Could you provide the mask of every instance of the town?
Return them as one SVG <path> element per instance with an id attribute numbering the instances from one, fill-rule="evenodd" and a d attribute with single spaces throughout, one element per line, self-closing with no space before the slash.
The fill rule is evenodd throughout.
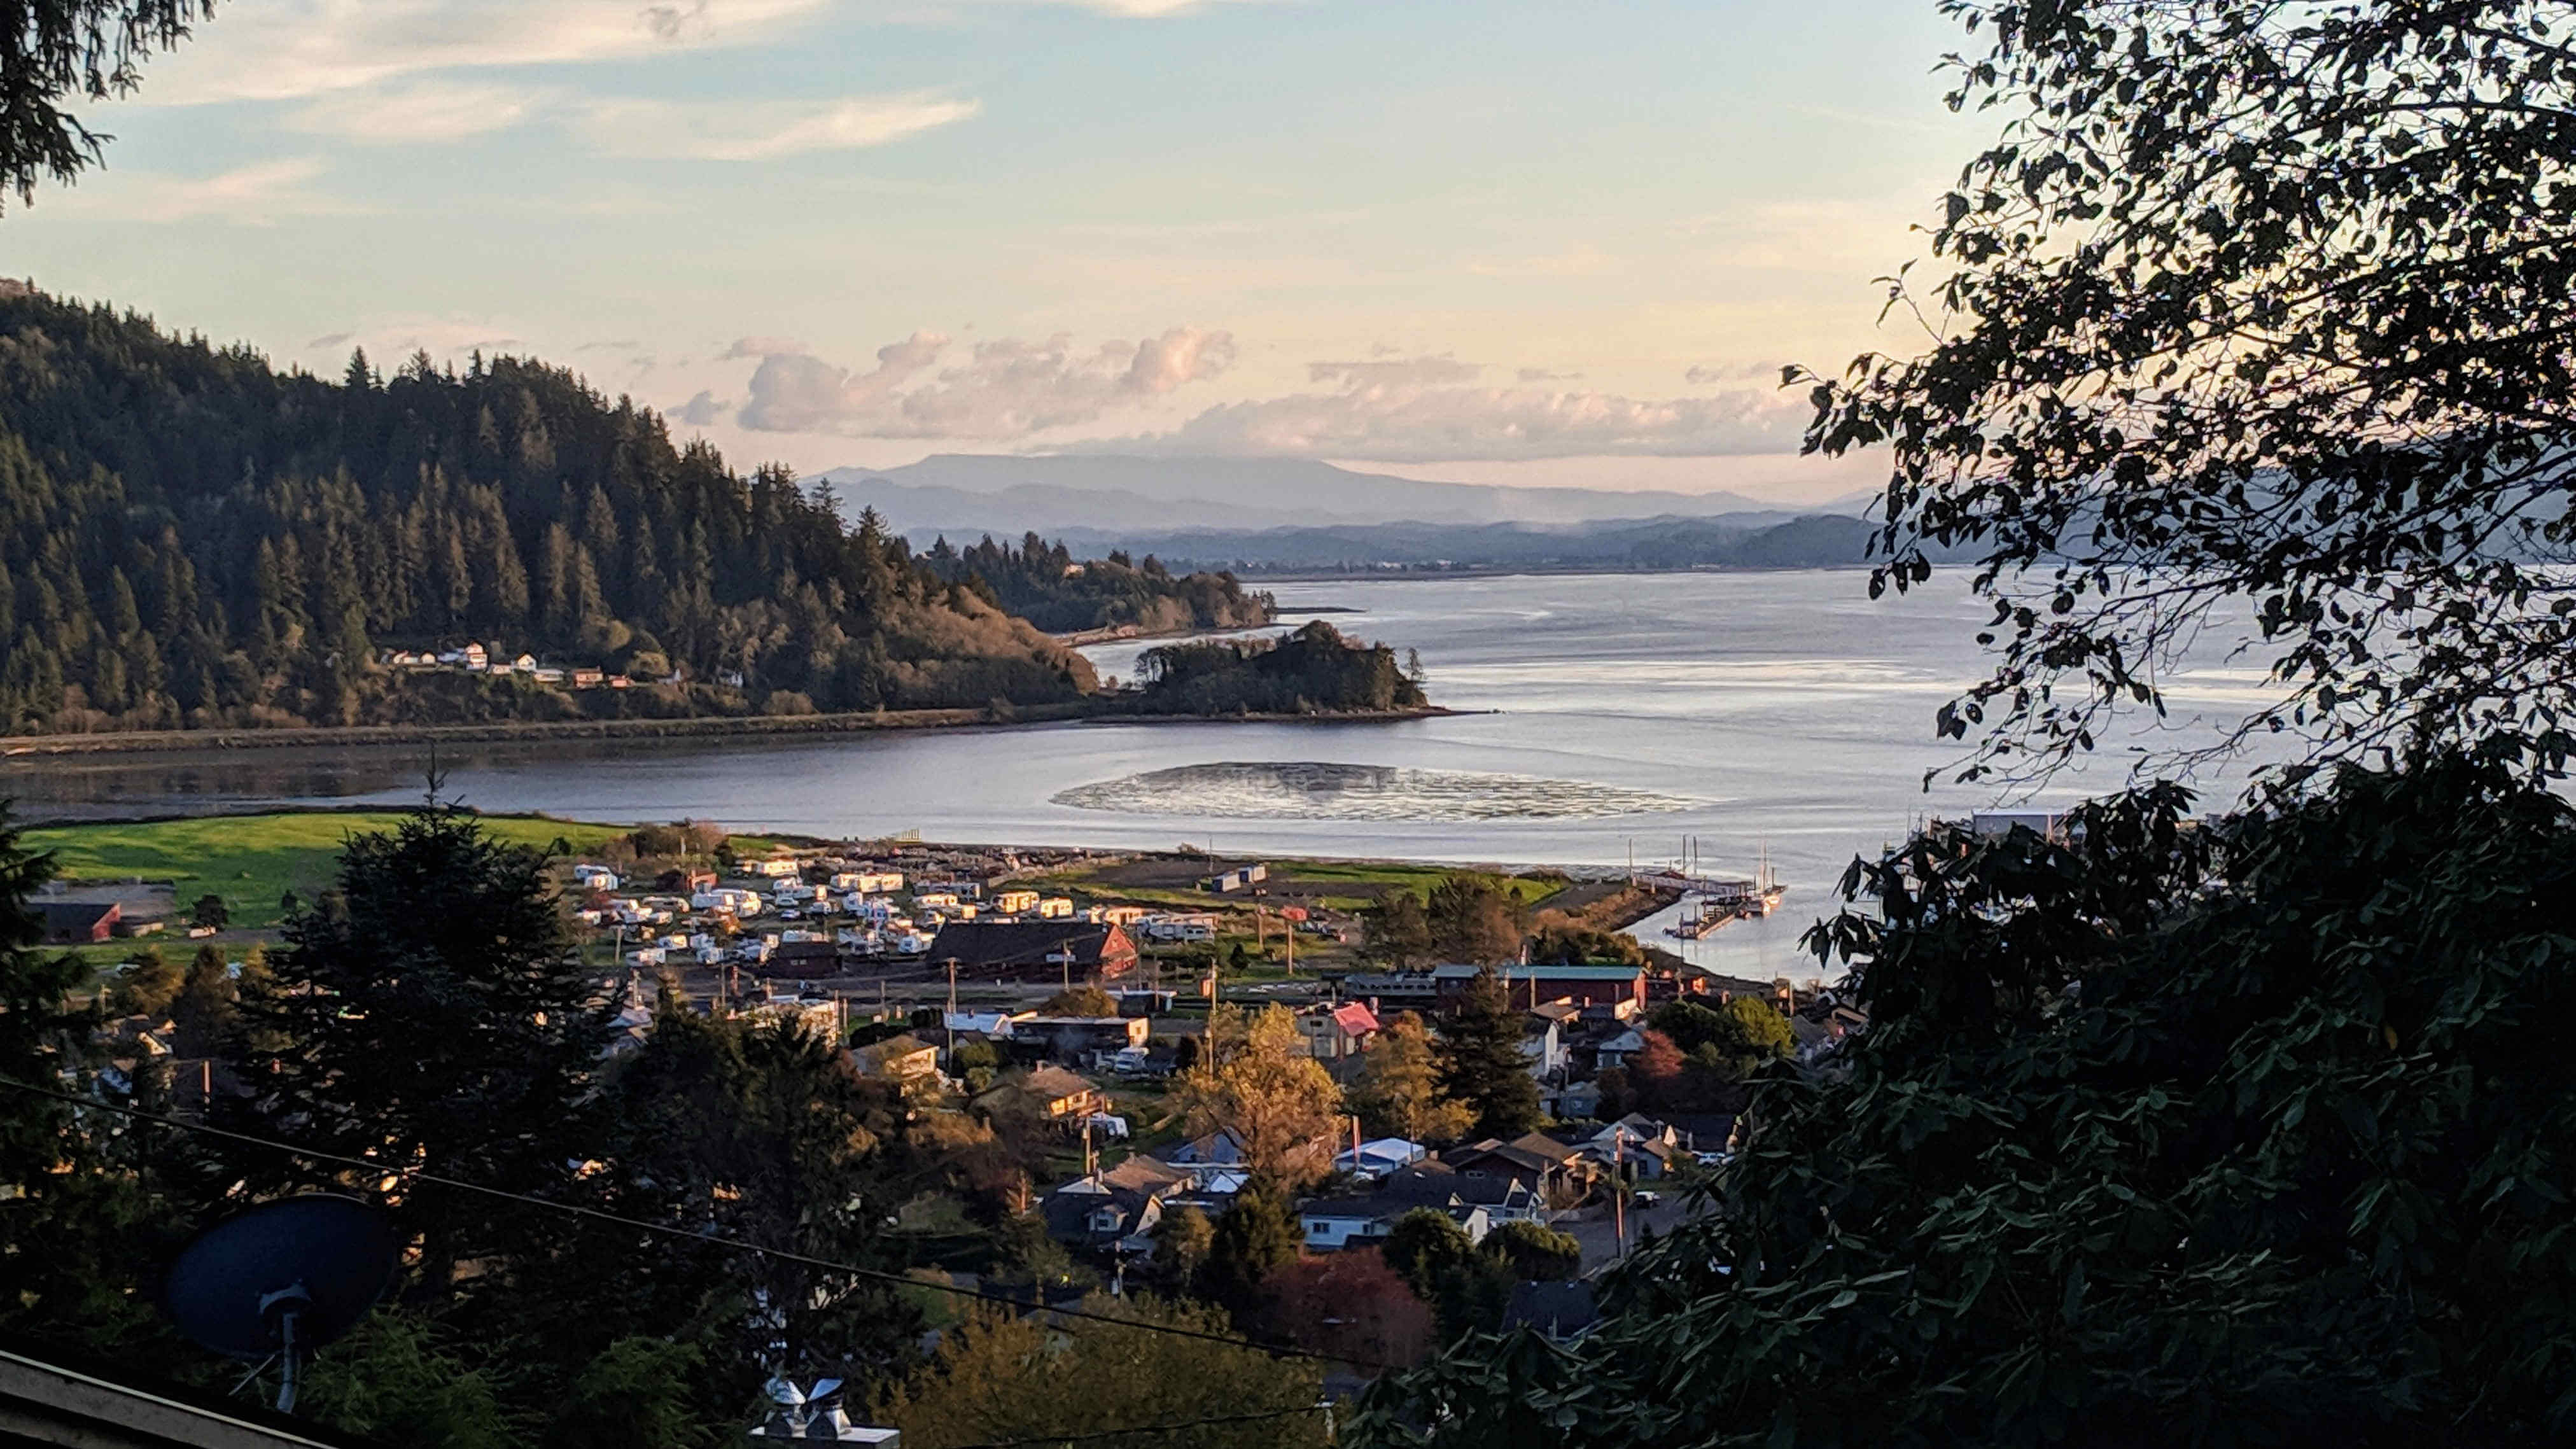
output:
<path id="1" fill-rule="evenodd" d="M 1031 1310 L 1140 1291 L 1206 1297 L 1271 1337 L 1342 1357 L 1344 1390 L 1461 1332 L 1524 1325 L 1571 1338 L 1594 1321 L 1593 1278 L 1680 1221 L 1687 1188 L 1728 1160 L 1751 1074 L 1769 1059 L 1816 1059 L 1867 1023 L 1864 1011 L 1811 982 L 1737 980 L 1699 970 L 1616 929 L 1675 899 L 1656 878 L 1091 851 L 737 837 L 702 822 L 611 833 L 548 867 L 612 1020 L 599 1070 L 612 1076 L 675 1012 L 801 1032 L 837 1051 L 843 1073 L 884 1089 L 968 1164 L 896 1206 L 889 1235 L 927 1282 L 1020 1295 Z M 208 971 L 239 980 L 258 934 L 200 919 L 187 980 L 150 945 L 149 896 L 134 918 L 75 887 L 43 902 L 57 941 L 138 947 L 104 974 L 103 1085 L 201 1115 L 250 1090 L 189 1011 Z M 1299 1285 L 1325 1272 L 1360 1273 L 1374 1297 L 1366 1318 L 1321 1311 Z M 1266 1214 L 1269 1237 L 1228 1227 Z"/>

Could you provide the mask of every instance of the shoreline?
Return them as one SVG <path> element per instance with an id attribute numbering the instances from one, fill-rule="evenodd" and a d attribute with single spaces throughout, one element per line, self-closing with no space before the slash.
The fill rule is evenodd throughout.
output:
<path id="1" fill-rule="evenodd" d="M 1077 703 L 1027 706 L 1000 717 L 985 709 L 916 710 L 802 715 L 709 716 L 688 718 L 557 721 L 511 721 L 476 724 L 401 726 L 395 725 L 144 731 L 0 738 L 0 766 L 24 761 L 120 754 L 207 755 L 285 748 L 405 747 L 428 743 L 509 743 L 555 740 L 667 739 L 820 736 L 922 730 L 1089 724 L 1282 723 L 1338 724 L 1399 722 L 1474 713 L 1433 705 L 1407 709 L 1321 713 L 1247 713 L 1210 716 L 1111 711 Z"/>

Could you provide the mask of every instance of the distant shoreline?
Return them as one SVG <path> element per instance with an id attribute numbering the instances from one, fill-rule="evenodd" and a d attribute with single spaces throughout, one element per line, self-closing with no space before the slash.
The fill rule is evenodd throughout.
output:
<path id="1" fill-rule="evenodd" d="M 1020 707 L 1003 716 L 984 709 L 916 710 L 803 715 L 518 722 L 424 726 L 360 726 L 112 732 L 78 735 L 0 737 L 0 764 L 79 756 L 117 754 L 221 754 L 253 749 L 399 747 L 431 743 L 509 743 L 553 740 L 658 739 L 823 736 L 1016 725 L 1305 723 L 1310 724 L 1380 723 L 1453 716 L 1464 712 L 1435 705 L 1404 709 L 1303 714 L 1263 713 L 1196 715 L 1103 710 L 1086 702 Z"/>

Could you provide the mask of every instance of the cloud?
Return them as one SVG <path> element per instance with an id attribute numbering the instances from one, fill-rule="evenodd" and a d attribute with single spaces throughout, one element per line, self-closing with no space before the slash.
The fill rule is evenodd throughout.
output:
<path id="1" fill-rule="evenodd" d="M 326 334 L 312 339 L 305 346 L 306 350 L 312 350 L 339 347 L 348 343 L 354 335 L 352 332 L 343 331 Z"/>
<path id="2" fill-rule="evenodd" d="M 318 158 L 299 157 L 260 162 L 207 177 L 191 178 L 144 171 L 111 171 L 46 200 L 62 216 L 158 223 L 210 219 L 265 226 L 287 217 L 353 213 L 360 208 L 313 193 L 306 185 L 325 169 Z"/>
<path id="3" fill-rule="evenodd" d="M 574 128 L 597 149 L 612 155 L 731 161 L 765 160 L 799 153 L 874 147 L 975 116 L 981 105 L 972 100 L 916 93 L 819 101 L 685 103 L 630 99 L 593 101 L 580 108 Z"/>
<path id="4" fill-rule="evenodd" d="M 766 431 L 835 433 L 854 437 L 1018 439 L 1055 428 L 1085 424 L 1224 372 L 1236 355 L 1231 333 L 1183 327 L 1137 343 L 1109 342 L 1078 352 L 1065 334 L 1038 341 L 995 339 L 974 343 L 965 362 L 930 374 L 952 339 L 926 330 L 877 350 L 877 367 L 863 373 L 842 369 L 796 350 L 764 355 L 737 420 L 744 427 Z"/>
<path id="5" fill-rule="evenodd" d="M 1524 367 L 1517 370 L 1517 380 L 1524 384 L 1558 381 L 1579 381 L 1586 375 L 1580 372 L 1562 372 L 1536 367 Z"/>
<path id="6" fill-rule="evenodd" d="M 1342 375 L 1346 384 L 1339 391 L 1296 394 L 1211 407 L 1171 432 L 1080 442 L 1067 451 L 1175 456 L 1280 456 L 1402 462 L 1431 462 L 1595 456 L 1712 456 L 1775 453 L 1796 448 L 1806 416 L 1805 408 L 1773 391 L 1742 389 L 1709 396 L 1644 401 L 1607 393 L 1542 388 L 1450 386 Z"/>
<path id="7" fill-rule="evenodd" d="M 730 406 L 727 401 L 716 399 L 710 391 L 701 390 L 679 407 L 668 411 L 668 416 L 688 426 L 703 428 L 715 424 Z"/>
<path id="8" fill-rule="evenodd" d="M 738 339 L 718 356 L 719 360 L 731 360 L 748 358 L 764 358 L 768 356 L 802 354 L 808 351 L 806 345 L 799 340 L 773 336 L 747 336 Z"/>
<path id="9" fill-rule="evenodd" d="M 283 122 L 288 129 L 370 144 L 416 144 L 454 141 L 515 126 L 538 109 L 537 97 L 497 84 L 423 81 L 399 85 L 359 87 L 318 97 L 288 113 Z"/>
<path id="10" fill-rule="evenodd" d="M 1457 384 L 1474 381 L 1484 370 L 1481 365 L 1461 362 L 1449 355 L 1402 358 L 1377 357 L 1365 362 L 1315 362 L 1308 364 L 1309 380 L 1318 383 L 1339 382 L 1356 385 L 1376 386 Z"/>
<path id="11" fill-rule="evenodd" d="M 1738 363 L 1734 364 L 1703 364 L 1690 366 L 1684 373 L 1684 380 L 1693 385 L 1708 385 L 1724 383 L 1776 380 L 1779 370 L 1775 365 L 1756 363 Z"/>
<path id="12" fill-rule="evenodd" d="M 301 99 L 432 71 L 602 61 L 761 41 L 825 7 L 827 0 L 696 0 L 640 5 L 633 0 L 273 0 L 227 7 L 180 51 L 154 65 L 144 102 L 165 105 L 248 99 Z"/>

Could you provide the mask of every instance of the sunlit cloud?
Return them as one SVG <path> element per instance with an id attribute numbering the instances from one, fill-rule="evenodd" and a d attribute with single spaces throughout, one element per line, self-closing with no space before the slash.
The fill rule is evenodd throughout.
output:
<path id="1" fill-rule="evenodd" d="M 1235 360 L 1231 334 L 1181 326 L 1136 343 L 1111 341 L 1083 351 L 1062 335 L 1037 341 L 1003 338 L 975 342 L 962 364 L 935 370 L 952 339 L 926 330 L 877 350 L 877 367 L 863 371 L 842 369 L 798 350 L 764 355 L 736 421 L 754 430 L 887 438 L 1019 440 L 1052 429 L 1092 423 L 1117 410 L 1135 407 L 1224 372 Z"/>
<path id="2" fill-rule="evenodd" d="M 51 215 L 150 223 L 213 220 L 264 226 L 289 217 L 342 214 L 358 210 L 350 204 L 313 191 L 308 185 L 326 169 L 317 157 L 293 157 L 252 164 L 205 177 L 181 177 L 147 171 L 106 171 L 74 188 L 44 197 L 36 204 Z"/>
<path id="3" fill-rule="evenodd" d="M 980 109 L 976 101 L 919 94 L 804 102 L 684 103 L 644 100 L 601 100 L 583 104 L 575 128 L 595 148 L 613 155 L 752 162 L 813 151 L 861 149 L 877 146 L 973 117 Z"/>
<path id="4" fill-rule="evenodd" d="M 535 96 L 500 84 L 418 81 L 398 85 L 364 87 L 323 95 L 289 112 L 283 120 L 288 129 L 369 144 L 421 144 L 453 141 L 506 129 L 525 121 L 539 107 Z"/>

